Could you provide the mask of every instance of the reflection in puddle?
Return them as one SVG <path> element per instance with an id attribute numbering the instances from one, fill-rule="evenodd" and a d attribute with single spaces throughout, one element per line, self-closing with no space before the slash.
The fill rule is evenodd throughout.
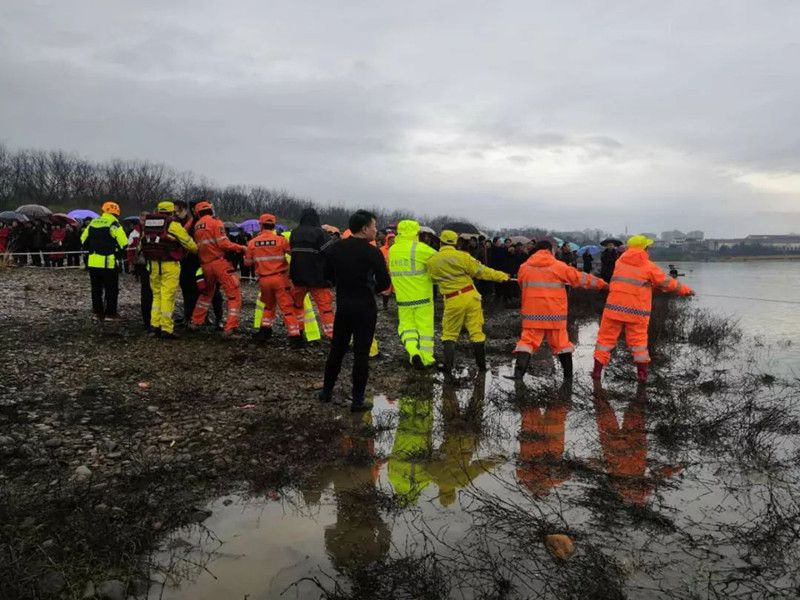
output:
<path id="1" fill-rule="evenodd" d="M 769 400 L 749 378 L 750 386 L 727 385 L 725 394 L 704 395 L 686 373 L 675 381 L 687 381 L 682 389 L 652 387 L 648 394 L 612 374 L 608 389 L 581 383 L 561 385 L 550 357 L 536 356 L 533 375 L 521 386 L 495 373 L 456 385 L 417 381 L 415 396 L 375 397 L 372 413 L 357 416 L 341 446 L 342 462 L 313 476 L 301 489 L 286 489 L 273 499 L 230 496 L 210 503 L 211 517 L 201 524 L 174 532 L 157 555 L 152 598 L 220 598 L 419 597 L 470 597 L 615 598 L 691 597 L 696 589 L 726 589 L 733 578 L 744 592 L 737 597 L 765 597 L 796 585 L 796 541 L 783 538 L 800 512 L 792 492 L 796 483 L 797 431 L 764 430 L 754 414 L 768 409 Z M 549 555 L 542 540 L 551 533 L 565 533 L 575 541 L 576 553 L 564 562 Z M 689 357 L 695 380 L 719 376 L 716 359 L 705 365 L 695 356 Z M 591 365 L 591 347 L 580 347 L 575 364 Z M 767 454 L 782 461 L 760 471 L 752 467 Z M 770 543 L 782 549 L 781 559 L 771 564 Z M 754 410 L 754 397 L 767 404 Z M 747 377 L 731 369 L 731 378 Z"/>

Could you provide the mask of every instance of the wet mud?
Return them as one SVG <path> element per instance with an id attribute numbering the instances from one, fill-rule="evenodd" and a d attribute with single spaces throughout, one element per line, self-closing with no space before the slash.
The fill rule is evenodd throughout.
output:
<path id="1" fill-rule="evenodd" d="M 138 285 L 129 277 L 122 283 L 121 322 L 97 326 L 89 317 L 88 283 L 83 272 L 1 271 L 0 321 L 4 346 L 0 367 L 0 598 L 80 598 L 112 591 L 139 598 L 461 598 L 792 598 L 798 596 L 798 479 L 800 460 L 799 382 L 761 368 L 736 324 L 673 299 L 657 299 L 651 324 L 653 366 L 650 385 L 638 388 L 628 355 L 620 345 L 600 387 L 588 378 L 602 296 L 572 291 L 570 336 L 577 341 L 575 381 L 567 386 L 545 348 L 537 354 L 524 383 L 507 380 L 519 325 L 515 308 L 486 302 L 489 374 L 476 373 L 466 342 L 459 347 L 460 376 L 454 383 L 409 369 L 396 339 L 394 310 L 379 313 L 378 335 L 382 356 L 371 364 L 369 393 L 376 398 L 372 414 L 353 416 L 341 405 L 322 405 L 315 399 L 326 354 L 325 342 L 293 352 L 280 334 L 261 344 L 248 337 L 227 341 L 209 329 L 170 342 L 147 337 L 138 318 Z M 347 395 L 347 363 L 336 396 L 344 405 Z M 257 290 L 245 285 L 245 316 L 252 308 Z"/>

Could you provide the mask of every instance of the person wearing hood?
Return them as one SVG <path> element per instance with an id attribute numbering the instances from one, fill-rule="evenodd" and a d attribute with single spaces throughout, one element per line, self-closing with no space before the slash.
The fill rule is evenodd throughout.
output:
<path id="1" fill-rule="evenodd" d="M 440 235 L 441 249 L 428 260 L 427 268 L 433 282 L 438 285 L 444 301 L 444 311 L 442 319 L 442 340 L 444 351 L 444 361 L 445 375 L 451 378 L 454 365 L 455 347 L 462 330 L 466 327 L 474 351 L 475 361 L 480 371 L 486 371 L 484 319 L 480 295 L 476 289 L 473 279 L 497 282 L 506 282 L 509 278 L 508 274 L 487 267 L 466 252 L 456 248 L 459 238 L 456 232 L 449 230 L 443 230 Z"/>
<path id="2" fill-rule="evenodd" d="M 602 370 L 610 362 L 611 354 L 623 329 L 625 330 L 626 342 L 632 354 L 633 360 L 637 367 L 637 381 L 643 383 L 647 382 L 650 359 L 648 348 L 648 328 L 651 311 L 653 289 L 676 293 L 681 296 L 693 296 L 694 290 L 668 276 L 654 263 L 650 260 L 647 249 L 654 241 L 643 235 L 634 235 L 627 241 L 627 249 L 616 261 L 610 283 L 609 294 L 602 315 L 594 356 L 595 361 L 592 378 L 598 380 L 602 378 Z"/>
<path id="3" fill-rule="evenodd" d="M 590 289 L 601 290 L 608 286 L 604 281 L 590 274 L 584 273 L 556 259 L 550 242 L 545 240 L 536 244 L 534 253 L 519 269 L 517 277 L 522 296 L 521 312 L 522 322 L 522 334 L 514 350 L 516 357 L 514 375 L 515 379 L 522 380 L 530 363 L 532 354 L 536 351 L 545 337 L 553 354 L 557 356 L 562 366 L 565 379 L 571 379 L 573 367 L 572 360 L 573 346 L 569 339 L 567 329 L 568 303 L 565 285 Z"/>
<path id="4" fill-rule="evenodd" d="M 322 229 L 317 211 L 312 208 L 306 208 L 301 214 L 298 227 L 292 230 L 290 238 L 291 248 L 290 276 L 293 286 L 292 292 L 294 307 L 300 323 L 304 323 L 304 299 L 308 293 L 317 305 L 325 337 L 332 340 L 334 318 L 331 282 L 326 279 L 326 258 L 322 252 L 331 242 L 331 236 Z"/>
<path id="5" fill-rule="evenodd" d="M 434 317 L 433 284 L 427 268 L 428 261 L 436 254 L 436 250 L 418 240 L 419 223 L 412 220 L 401 220 L 397 226 L 397 233 L 394 243 L 389 250 L 389 269 L 398 309 L 398 332 L 409 358 L 410 363 L 419 369 L 435 364 L 434 353 Z"/>

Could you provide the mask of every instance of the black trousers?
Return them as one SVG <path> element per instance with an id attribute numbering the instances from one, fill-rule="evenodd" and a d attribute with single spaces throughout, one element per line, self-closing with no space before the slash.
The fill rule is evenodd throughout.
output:
<path id="1" fill-rule="evenodd" d="M 196 272 L 200 265 L 196 256 L 187 256 L 181 262 L 181 269 L 179 279 L 179 283 L 183 300 L 183 320 L 187 323 L 191 321 L 191 317 L 197 302 L 199 296 L 197 286 L 197 281 Z"/>
<path id="2" fill-rule="evenodd" d="M 101 316 L 117 314 L 117 305 L 119 288 L 118 285 L 118 271 L 114 268 L 110 269 L 100 268 L 89 268 L 93 312 Z"/>
<path id="3" fill-rule="evenodd" d="M 353 347 L 352 396 L 354 404 L 363 403 L 368 378 L 369 364 L 369 351 L 375 332 L 377 316 L 377 306 L 373 297 L 349 298 L 345 296 L 337 298 L 337 303 L 334 324 L 333 337 L 328 357 L 326 362 L 323 391 L 327 394 L 331 394 L 341 369 L 343 359 L 349 348 L 352 339 Z"/>

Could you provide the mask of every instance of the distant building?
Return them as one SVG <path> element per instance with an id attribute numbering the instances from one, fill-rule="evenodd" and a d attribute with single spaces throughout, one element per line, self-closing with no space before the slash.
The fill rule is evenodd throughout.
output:
<path id="1" fill-rule="evenodd" d="M 711 251 L 718 251 L 724 246 L 729 248 L 739 244 L 743 243 L 744 240 L 740 238 L 724 238 L 722 239 L 710 239 L 704 240 L 704 244 L 707 249 Z"/>
<path id="2" fill-rule="evenodd" d="M 749 235 L 741 242 L 745 245 L 758 245 L 772 248 L 780 250 L 800 250 L 800 235 Z"/>
<path id="3" fill-rule="evenodd" d="M 783 251 L 795 251 L 800 250 L 800 235 L 750 235 L 744 238 L 708 239 L 704 241 L 704 245 L 708 250 L 717 251 L 724 246 L 730 248 L 736 246 L 758 246 L 770 248 Z"/>
<path id="4" fill-rule="evenodd" d="M 690 242 L 696 242 L 704 240 L 704 232 L 699 230 L 694 230 L 689 232 L 685 236 L 686 240 Z"/>
<path id="5" fill-rule="evenodd" d="M 670 231 L 666 231 L 661 233 L 660 239 L 666 242 L 670 245 L 683 245 L 686 238 L 686 234 L 678 230 L 674 230 Z M 673 243 L 677 241 L 675 240 L 679 240 L 679 243 Z"/>

